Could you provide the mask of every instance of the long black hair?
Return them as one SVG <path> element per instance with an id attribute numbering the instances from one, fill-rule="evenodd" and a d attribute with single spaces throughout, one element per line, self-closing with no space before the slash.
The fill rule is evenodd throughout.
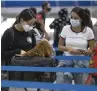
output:
<path id="1" fill-rule="evenodd" d="M 91 14 L 89 9 L 85 8 L 84 11 L 87 15 L 88 13 L 89 18 L 89 22 L 88 27 L 90 27 L 93 31 L 93 24 L 91 18 Z"/>
<path id="2" fill-rule="evenodd" d="M 28 21 L 32 19 L 32 18 L 36 18 L 34 12 L 32 10 L 28 9 L 24 9 L 16 18 L 16 20 L 14 24 L 12 25 L 14 25 L 20 22 L 21 19 L 25 20 L 23 21 Z"/>

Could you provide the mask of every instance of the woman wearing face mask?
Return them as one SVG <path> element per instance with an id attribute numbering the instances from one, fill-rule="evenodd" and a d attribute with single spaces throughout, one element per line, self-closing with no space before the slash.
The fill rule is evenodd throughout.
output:
<path id="1" fill-rule="evenodd" d="M 33 12 L 31 10 L 27 9 L 26 9 L 22 11 L 17 18 L 13 26 L 5 31 L 2 37 L 1 42 L 1 43 L 2 59 L 6 60 L 10 60 L 12 56 L 14 56 L 16 54 L 22 54 L 26 52 L 24 51 L 26 51 L 33 48 L 35 46 L 36 42 L 33 32 L 32 34 L 31 31 L 33 29 L 33 25 L 35 21 L 35 17 Z"/>
<path id="2" fill-rule="evenodd" d="M 92 50 L 94 47 L 94 43 L 95 43 L 94 39 L 94 35 L 92 29 L 88 27 L 89 19 L 89 18 L 82 8 L 78 7 L 76 7 L 72 9 L 71 13 L 71 17 L 70 21 L 71 25 L 64 26 L 64 27 L 60 35 L 59 43 L 58 46 L 59 50 L 60 50 L 64 52 L 66 56 L 78 56 L 91 55 L 92 51 Z M 81 73 L 75 73 L 73 74 L 69 72 L 64 73 L 60 72 L 58 74 L 57 72 L 57 77 L 56 82 L 59 83 L 72 83 L 73 78 L 76 85 L 77 84 L 81 84 L 85 82 L 85 80 L 83 76 L 85 76 Z M 84 60 L 83 61 L 79 60 L 80 61 L 74 60 L 73 61 L 67 60 L 63 60 L 65 61 L 60 61 L 59 65 L 58 66 L 58 67 L 62 66 L 67 67 L 78 67 L 76 68 L 83 67 L 88 67 L 88 61 Z M 65 46 L 64 47 L 64 42 L 67 45 Z M 59 91 L 63 91 L 65 90 L 61 90 Z M 63 78 L 58 78 L 61 77 Z"/>
<path id="3" fill-rule="evenodd" d="M 36 40 L 34 35 L 32 31 L 31 31 L 33 28 L 33 24 L 34 24 L 36 20 L 34 14 L 31 10 L 27 9 L 24 10 L 18 15 L 16 20 L 13 26 L 5 31 L 2 37 L 1 42 L 1 54 L 2 64 L 5 65 L 11 65 L 11 61 L 10 61 L 12 57 L 16 54 L 22 55 L 23 54 L 27 51 L 35 47 L 36 43 Z M 10 80 L 12 77 L 10 73 L 9 78 Z M 21 77 L 22 79 L 24 78 L 22 77 Z M 13 72 L 12 73 L 13 75 Z"/>

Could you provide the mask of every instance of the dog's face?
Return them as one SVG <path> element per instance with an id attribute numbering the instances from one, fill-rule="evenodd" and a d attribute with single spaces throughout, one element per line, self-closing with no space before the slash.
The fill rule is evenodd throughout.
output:
<path id="1" fill-rule="evenodd" d="M 43 40 L 39 42 L 36 46 L 36 47 L 40 52 L 38 53 L 40 53 L 46 57 L 51 56 L 53 51 L 52 47 L 47 40 Z"/>

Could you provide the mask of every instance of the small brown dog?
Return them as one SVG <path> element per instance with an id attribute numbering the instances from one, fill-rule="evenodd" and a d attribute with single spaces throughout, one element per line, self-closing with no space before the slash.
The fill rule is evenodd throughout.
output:
<path id="1" fill-rule="evenodd" d="M 40 41 L 34 48 L 28 51 L 24 54 L 21 56 L 34 56 L 47 57 L 51 56 L 53 52 L 53 48 L 52 47 L 46 39 L 45 39 L 41 41 Z"/>

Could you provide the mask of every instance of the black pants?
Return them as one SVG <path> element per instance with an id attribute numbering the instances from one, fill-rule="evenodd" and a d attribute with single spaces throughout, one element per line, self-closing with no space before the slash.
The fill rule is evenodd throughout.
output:
<path id="1" fill-rule="evenodd" d="M 97 76 L 93 76 L 95 83 L 96 86 L 97 84 Z"/>
<path id="2" fill-rule="evenodd" d="M 56 51 L 56 56 L 62 56 L 63 54 L 63 52 L 61 51 Z"/>

